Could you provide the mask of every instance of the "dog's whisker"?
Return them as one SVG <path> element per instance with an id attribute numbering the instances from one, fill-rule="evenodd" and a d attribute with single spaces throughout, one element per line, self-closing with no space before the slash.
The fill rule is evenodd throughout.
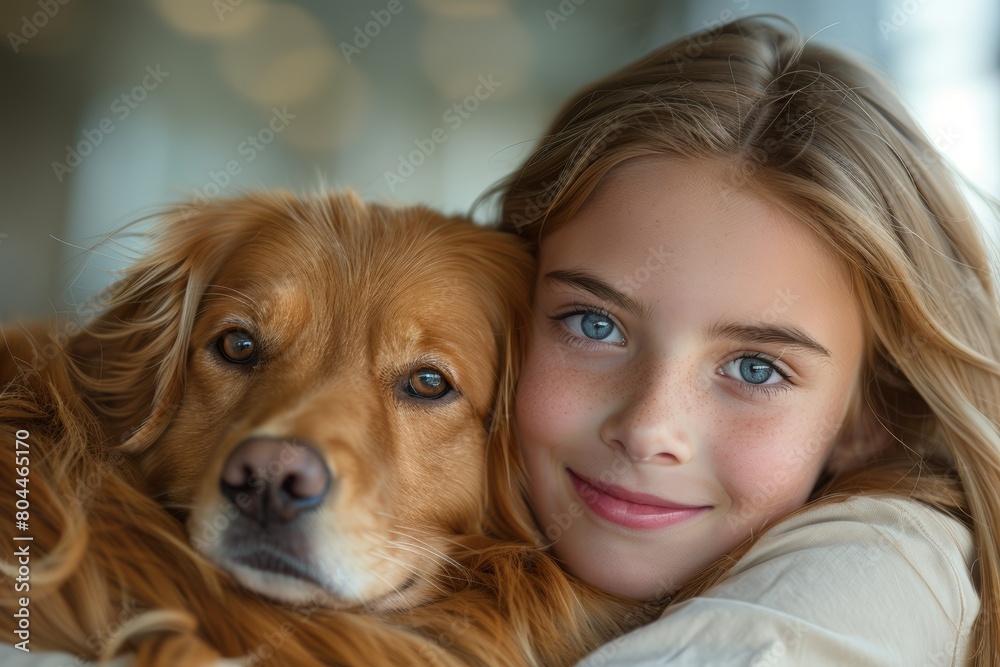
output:
<path id="1" fill-rule="evenodd" d="M 398 565 L 417 577 L 434 591 L 443 594 L 447 593 L 448 589 L 443 583 L 444 580 L 453 581 L 460 581 L 466 583 L 472 581 L 468 578 L 456 577 L 437 570 L 424 570 L 418 567 L 414 564 L 411 564 L 383 553 L 378 553 L 372 552 L 384 560 Z"/>
<path id="2" fill-rule="evenodd" d="M 437 531 L 433 531 L 421 526 L 409 525 L 403 520 L 398 518 L 391 514 L 383 512 L 376 511 L 372 513 L 392 520 L 393 524 L 385 527 L 384 530 L 389 533 L 411 537 L 415 537 L 418 535 L 424 535 L 430 538 L 436 538 L 440 535 Z"/>
<path id="3" fill-rule="evenodd" d="M 386 549 L 409 552 L 423 557 L 424 562 L 427 560 L 425 556 L 429 555 L 433 557 L 436 565 L 438 561 L 447 559 L 447 556 L 440 552 L 429 549 L 421 545 L 409 543 L 402 541 L 388 541 L 385 545 L 385 549 L 381 550 L 384 554 Z"/>
<path id="4" fill-rule="evenodd" d="M 372 552 L 377 556 L 389 562 L 397 564 L 431 585 L 437 589 L 441 589 L 440 580 L 451 580 L 468 581 L 468 578 L 455 577 L 435 568 L 431 569 L 422 568 L 416 563 L 408 563 L 404 561 L 385 553 L 380 553 Z M 408 550 L 416 554 L 421 557 L 423 557 L 419 552 Z"/>
<path id="5" fill-rule="evenodd" d="M 427 579 L 431 581 L 442 579 L 465 581 L 469 580 L 465 577 L 456 577 L 447 573 L 448 571 L 436 569 L 419 572 L 415 566 L 408 565 L 387 554 L 378 554 L 384 559 L 404 566 L 418 574 L 422 574 Z M 398 544 L 391 544 L 390 547 L 403 551 L 415 554 L 422 559 L 427 557 L 422 550 L 415 548 L 411 548 L 406 545 Z M 447 559 L 453 567 L 459 571 L 464 571 L 464 568 L 457 562 Z"/>
<path id="6" fill-rule="evenodd" d="M 370 569 L 369 573 L 388 587 L 390 591 L 395 592 L 397 588 L 397 585 L 390 581 L 385 577 Z M 406 564 L 401 562 L 395 562 L 405 569 L 409 570 Z M 420 575 L 420 572 L 412 572 L 413 574 Z M 367 602 L 362 604 L 367 607 Z"/>
<path id="7" fill-rule="evenodd" d="M 395 524 L 387 528 L 386 530 L 399 532 L 397 534 L 414 535 L 424 535 L 431 538 L 444 538 L 440 531 L 427 528 L 423 526 L 409 525 L 404 521 L 397 519 Z"/>
<path id="8" fill-rule="evenodd" d="M 450 574 L 448 570 L 437 570 L 430 573 L 431 580 L 441 580 L 458 581 L 470 583 L 474 580 L 467 576 L 457 576 L 454 574 Z M 460 573 L 468 571 L 468 568 L 446 554 L 437 550 L 430 550 L 430 554 L 451 566 L 452 569 Z M 399 542 L 389 542 L 387 546 L 416 554 L 422 558 L 426 558 L 426 553 L 429 549 L 420 545 L 409 545 Z"/>
<path id="9" fill-rule="evenodd" d="M 449 545 L 455 547 L 462 552 L 466 552 L 470 550 L 470 546 L 453 537 L 450 537 L 446 535 L 435 536 L 436 538 Z"/>
<path id="10" fill-rule="evenodd" d="M 391 588 L 396 588 L 387 578 L 375 571 L 370 571 L 370 574 Z M 405 568 L 405 564 L 400 562 L 395 563 Z"/>
<path id="11" fill-rule="evenodd" d="M 383 552 L 373 550 L 372 553 L 383 560 L 397 565 L 405 569 L 413 574 L 422 575 L 426 575 L 428 572 L 421 572 L 414 564 L 408 563 L 398 558 L 389 555 Z M 388 583 L 384 578 L 383 582 Z M 373 572 L 377 577 L 377 574 Z"/>
<path id="12" fill-rule="evenodd" d="M 445 558 L 450 558 L 444 550 L 435 543 L 444 542 L 453 546 L 462 546 L 457 540 L 429 531 L 423 531 L 425 537 L 423 538 L 412 530 L 399 530 L 390 528 L 387 532 L 415 541 L 423 545 L 428 549 L 432 550 L 440 554 Z"/>
<path id="13" fill-rule="evenodd" d="M 388 561 L 396 563 L 409 570 L 414 574 L 420 576 L 421 579 L 431 585 L 436 589 L 443 590 L 442 581 L 460 581 L 466 583 L 473 582 L 470 577 L 452 575 L 448 571 L 436 570 L 432 570 L 422 571 L 414 565 L 405 563 L 385 554 L 375 554 Z M 459 573 L 467 570 L 462 567 L 458 567 Z"/>
<path id="14" fill-rule="evenodd" d="M 415 541 L 413 544 L 407 544 L 403 542 L 390 542 L 386 545 L 393 548 L 406 548 L 412 551 L 425 553 L 435 557 L 455 567 L 461 567 L 459 562 L 442 550 L 426 542 L 413 537 L 399 531 L 390 531 Z"/>
<path id="15" fill-rule="evenodd" d="M 391 540 L 387 541 L 387 546 L 405 545 L 420 549 L 444 559 L 449 558 L 445 552 L 425 540 L 421 540 L 417 537 L 405 532 L 399 531 L 388 531 L 398 536 Z"/>

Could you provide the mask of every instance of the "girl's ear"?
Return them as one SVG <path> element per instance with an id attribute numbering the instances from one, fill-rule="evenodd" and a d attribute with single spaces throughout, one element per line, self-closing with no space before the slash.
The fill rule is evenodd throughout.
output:
<path id="1" fill-rule="evenodd" d="M 826 465 L 825 470 L 828 474 L 837 475 L 854 469 L 871 460 L 888 445 L 892 436 L 886 427 L 880 423 L 876 415 L 867 404 L 863 397 L 859 396 L 850 410 L 837 436 L 835 444 Z"/>

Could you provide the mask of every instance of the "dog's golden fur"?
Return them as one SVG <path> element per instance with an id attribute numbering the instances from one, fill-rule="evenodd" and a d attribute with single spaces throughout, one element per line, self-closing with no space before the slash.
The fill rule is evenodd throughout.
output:
<path id="1" fill-rule="evenodd" d="M 647 619 L 650 609 L 593 591 L 568 577 L 547 555 L 495 526 L 527 525 L 523 510 L 508 507 L 518 489 L 491 488 L 487 509 L 486 447 L 505 429 L 523 341 L 533 266 L 517 238 L 420 209 L 392 209 L 364 204 L 351 194 L 303 197 L 272 193 L 172 209 L 154 233 L 152 251 L 109 290 L 102 314 L 80 326 L 60 322 L 61 335 L 7 326 L 0 356 L 0 438 L 6 451 L 0 469 L 0 535 L 13 545 L 16 480 L 13 448 L 18 430 L 29 432 L 30 592 L 16 592 L 10 580 L 0 590 L 6 636 L 13 637 L 18 597 L 29 597 L 31 649 L 63 650 L 92 659 L 133 651 L 138 666 L 212 664 L 220 657 L 250 657 L 248 665 L 569 664 L 596 646 Z M 336 502 L 326 500 L 301 533 L 319 583 L 294 587 L 287 606 L 257 594 L 280 595 L 282 581 L 244 580 L 255 592 L 233 580 L 222 534 L 235 516 L 218 489 L 221 469 L 240 441 L 261 436 L 311 441 L 336 476 Z M 426 365 L 439 370 L 455 389 L 441 400 L 419 398 L 407 392 L 407 377 Z M 251 333 L 258 352 L 252 365 L 235 364 L 220 354 L 219 339 L 234 328 Z M 15 578 L 18 564 L 6 557 L 4 573 Z M 329 573 L 348 561 L 348 577 Z"/>

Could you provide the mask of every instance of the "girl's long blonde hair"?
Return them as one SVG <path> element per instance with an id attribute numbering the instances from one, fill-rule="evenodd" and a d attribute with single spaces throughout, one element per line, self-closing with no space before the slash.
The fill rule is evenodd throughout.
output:
<path id="1" fill-rule="evenodd" d="M 889 441 L 877 457 L 822 481 L 809 506 L 864 493 L 917 498 L 965 521 L 973 529 L 981 607 L 970 643 L 975 665 L 989 665 L 1000 652 L 1000 433 L 1000 310 L 988 246 L 954 174 L 908 114 L 890 86 L 872 71 L 826 48 L 804 41 L 793 28 L 767 20 L 750 18 L 704 31 L 665 46 L 581 91 L 564 107 L 548 134 L 527 161 L 492 192 L 501 196 L 504 226 L 536 244 L 575 216 L 611 170 L 633 157 L 658 156 L 719 162 L 733 187 L 752 190 L 807 224 L 848 265 L 857 295 L 870 326 L 862 392 L 855 415 L 874 416 L 882 426 L 868 436 Z M 495 530 L 539 540 L 523 491 L 523 473 L 511 419 L 506 419 L 507 433 L 490 453 Z M 713 583 L 750 546 L 749 542 L 689 583 L 674 600 L 691 597 Z"/>

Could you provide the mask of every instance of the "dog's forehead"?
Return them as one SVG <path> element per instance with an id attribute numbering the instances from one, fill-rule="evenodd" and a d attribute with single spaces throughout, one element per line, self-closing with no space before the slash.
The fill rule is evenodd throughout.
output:
<path id="1" fill-rule="evenodd" d="M 401 211 L 332 222 L 309 215 L 273 222 L 236 251 L 215 278 L 213 292 L 228 299 L 213 299 L 213 307 L 236 309 L 277 338 L 291 340 L 309 332 L 311 340 L 366 340 L 371 355 L 452 357 L 471 354 L 493 358 L 496 344 L 494 331 L 502 314 L 499 279 L 485 270 L 479 257 L 489 243 L 486 231 L 427 212 Z"/>

